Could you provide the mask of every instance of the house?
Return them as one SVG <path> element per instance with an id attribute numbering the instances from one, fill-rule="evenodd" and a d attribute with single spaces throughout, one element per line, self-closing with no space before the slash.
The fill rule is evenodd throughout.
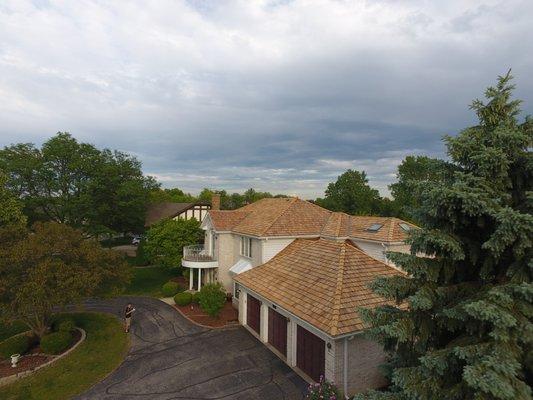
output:
<path id="1" fill-rule="evenodd" d="M 210 209 L 220 209 L 220 196 L 213 196 L 212 203 L 200 202 L 181 203 L 171 202 L 167 202 L 155 203 L 148 205 L 145 220 L 145 227 L 148 228 L 154 224 L 164 219 L 188 219 L 195 218 L 201 222 L 205 217 Z"/>
<path id="2" fill-rule="evenodd" d="M 385 304 L 385 300 L 374 294 L 367 286 L 377 276 L 404 274 L 388 261 L 385 255 L 387 251 L 409 251 L 409 246 L 404 242 L 413 225 L 395 218 L 350 216 L 344 213 L 332 212 L 312 203 L 296 198 L 278 198 L 261 200 L 233 211 L 211 210 L 201 224 L 205 232 L 205 244 L 185 248 L 182 265 L 190 269 L 190 289 L 200 289 L 203 284 L 217 281 L 222 283 L 227 291 L 233 293 L 234 304 L 239 310 L 239 321 L 253 334 L 299 373 L 310 381 L 317 381 L 321 375 L 334 382 L 346 393 L 354 393 L 364 389 L 381 387 L 385 382 L 377 367 L 384 359 L 384 354 L 378 345 L 362 336 L 363 326 L 357 308 Z"/>

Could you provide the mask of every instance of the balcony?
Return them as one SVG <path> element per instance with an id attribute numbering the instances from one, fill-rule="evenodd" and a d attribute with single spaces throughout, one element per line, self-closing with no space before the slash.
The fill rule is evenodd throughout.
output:
<path id="1" fill-rule="evenodd" d="M 187 268 L 218 268 L 218 262 L 214 256 L 210 254 L 209 250 L 203 245 L 192 245 L 186 246 L 183 249 L 182 265 Z"/>

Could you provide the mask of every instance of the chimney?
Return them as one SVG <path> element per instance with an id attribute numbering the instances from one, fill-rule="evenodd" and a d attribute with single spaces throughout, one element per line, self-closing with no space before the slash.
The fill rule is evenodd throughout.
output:
<path id="1" fill-rule="evenodd" d="M 214 210 L 220 210 L 220 194 L 216 193 L 217 194 L 213 194 L 211 200 L 211 209 Z"/>

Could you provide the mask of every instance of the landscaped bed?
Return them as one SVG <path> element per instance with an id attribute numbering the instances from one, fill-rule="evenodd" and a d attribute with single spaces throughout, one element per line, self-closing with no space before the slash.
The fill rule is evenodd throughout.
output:
<path id="1" fill-rule="evenodd" d="M 70 332 L 71 338 L 69 345 L 58 355 L 46 354 L 37 343 L 32 345 L 26 354 L 22 354 L 15 368 L 13 368 L 10 359 L 0 361 L 0 378 L 9 376 L 34 369 L 50 361 L 68 351 L 80 341 L 82 337 L 82 333 L 77 329 Z"/>
<path id="2" fill-rule="evenodd" d="M 177 309 L 188 318 L 197 323 L 206 326 L 219 328 L 222 327 L 234 326 L 238 324 L 238 312 L 232 305 L 231 301 L 227 301 L 224 305 L 218 317 L 212 317 L 202 310 L 198 304 L 193 303 L 183 306 L 175 305 L 174 307 Z"/>
<path id="3" fill-rule="evenodd" d="M 18 380 L 14 383 L 0 388 L 0 399 L 5 400 L 31 399 L 50 400 L 66 400 L 84 391 L 103 378 L 117 367 L 123 360 L 128 348 L 128 340 L 119 320 L 110 315 L 95 313 L 73 313 L 67 315 L 74 320 L 76 326 L 85 330 L 87 335 L 85 340 L 69 354 L 32 375 Z"/>

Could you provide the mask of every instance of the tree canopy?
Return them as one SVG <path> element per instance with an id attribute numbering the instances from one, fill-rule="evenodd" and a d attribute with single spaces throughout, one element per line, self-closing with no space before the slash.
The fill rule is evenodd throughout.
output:
<path id="1" fill-rule="evenodd" d="M 327 186 L 324 199 L 317 199 L 317 204 L 333 211 L 340 211 L 355 215 L 362 215 L 379 214 L 380 210 L 380 201 L 381 199 L 377 190 L 370 187 L 366 173 L 349 169 L 337 178 L 336 182 L 331 183 Z"/>
<path id="2" fill-rule="evenodd" d="M 165 219 L 153 225 L 147 232 L 146 241 L 143 245 L 143 249 L 147 254 L 153 264 L 164 266 L 170 268 L 180 268 L 183 251 L 183 246 L 198 244 L 203 237 L 204 233 L 200 228 L 200 222 L 193 218 L 188 220 L 182 219 Z"/>
<path id="3" fill-rule="evenodd" d="M 140 162 L 133 157 L 121 152 L 108 150 L 99 150 L 91 144 L 81 143 L 67 133 L 59 133 L 43 144 L 40 149 L 29 143 L 22 143 L 9 146 L 0 151 L 0 167 L 7 175 L 7 186 L 22 202 L 30 223 L 37 221 L 54 221 L 81 228 L 90 233 L 139 231 L 143 229 L 145 213 L 150 191 L 158 186 L 152 178 L 143 176 Z"/>
<path id="4" fill-rule="evenodd" d="M 77 303 L 90 296 L 104 296 L 118 293 L 129 279 L 129 268 L 121 255 L 111 250 L 103 249 L 94 239 L 86 239 L 82 232 L 63 224 L 52 222 L 36 223 L 33 231 L 26 230 L 24 234 L 4 236 L 0 230 L 0 236 L 9 239 L 0 241 L 0 320 L 20 320 L 27 324 L 40 338 L 49 329 L 51 313 L 67 305 Z"/>
<path id="5" fill-rule="evenodd" d="M 510 74 L 499 78 L 497 86 L 486 89 L 486 102 L 477 99 L 471 106 L 479 118 L 479 123 L 445 140 L 450 160 L 445 167 L 450 171 L 449 179 L 439 180 L 421 190 L 416 217 L 423 227 L 419 230 L 413 230 L 410 237 L 411 254 L 391 253 L 390 258 L 409 275 L 378 279 L 372 286 L 373 290 L 398 305 L 361 311 L 370 328 L 370 334 L 380 342 L 390 354 L 388 364 L 392 385 L 388 391 L 372 393 L 360 397 L 379 399 L 530 399 L 532 373 L 533 327 L 532 240 L 533 236 L 532 191 L 533 158 L 530 150 L 533 142 L 533 121 L 528 118 L 523 122 L 518 121 L 519 101 L 511 100 L 513 88 Z"/>
<path id="6" fill-rule="evenodd" d="M 398 167 L 396 177 L 398 181 L 388 186 L 394 199 L 398 213 L 402 218 L 411 219 L 414 211 L 420 206 L 420 194 L 426 185 L 430 185 L 439 180 L 445 179 L 446 169 L 446 163 L 442 160 L 432 158 L 425 156 L 407 156 Z"/>
<path id="7" fill-rule="evenodd" d="M 22 211 L 22 207 L 20 203 L 16 197 L 7 189 L 6 184 L 7 179 L 5 175 L 0 171 L 0 228 L 5 227 L 9 225 L 24 225 L 26 222 L 26 218 Z"/>

